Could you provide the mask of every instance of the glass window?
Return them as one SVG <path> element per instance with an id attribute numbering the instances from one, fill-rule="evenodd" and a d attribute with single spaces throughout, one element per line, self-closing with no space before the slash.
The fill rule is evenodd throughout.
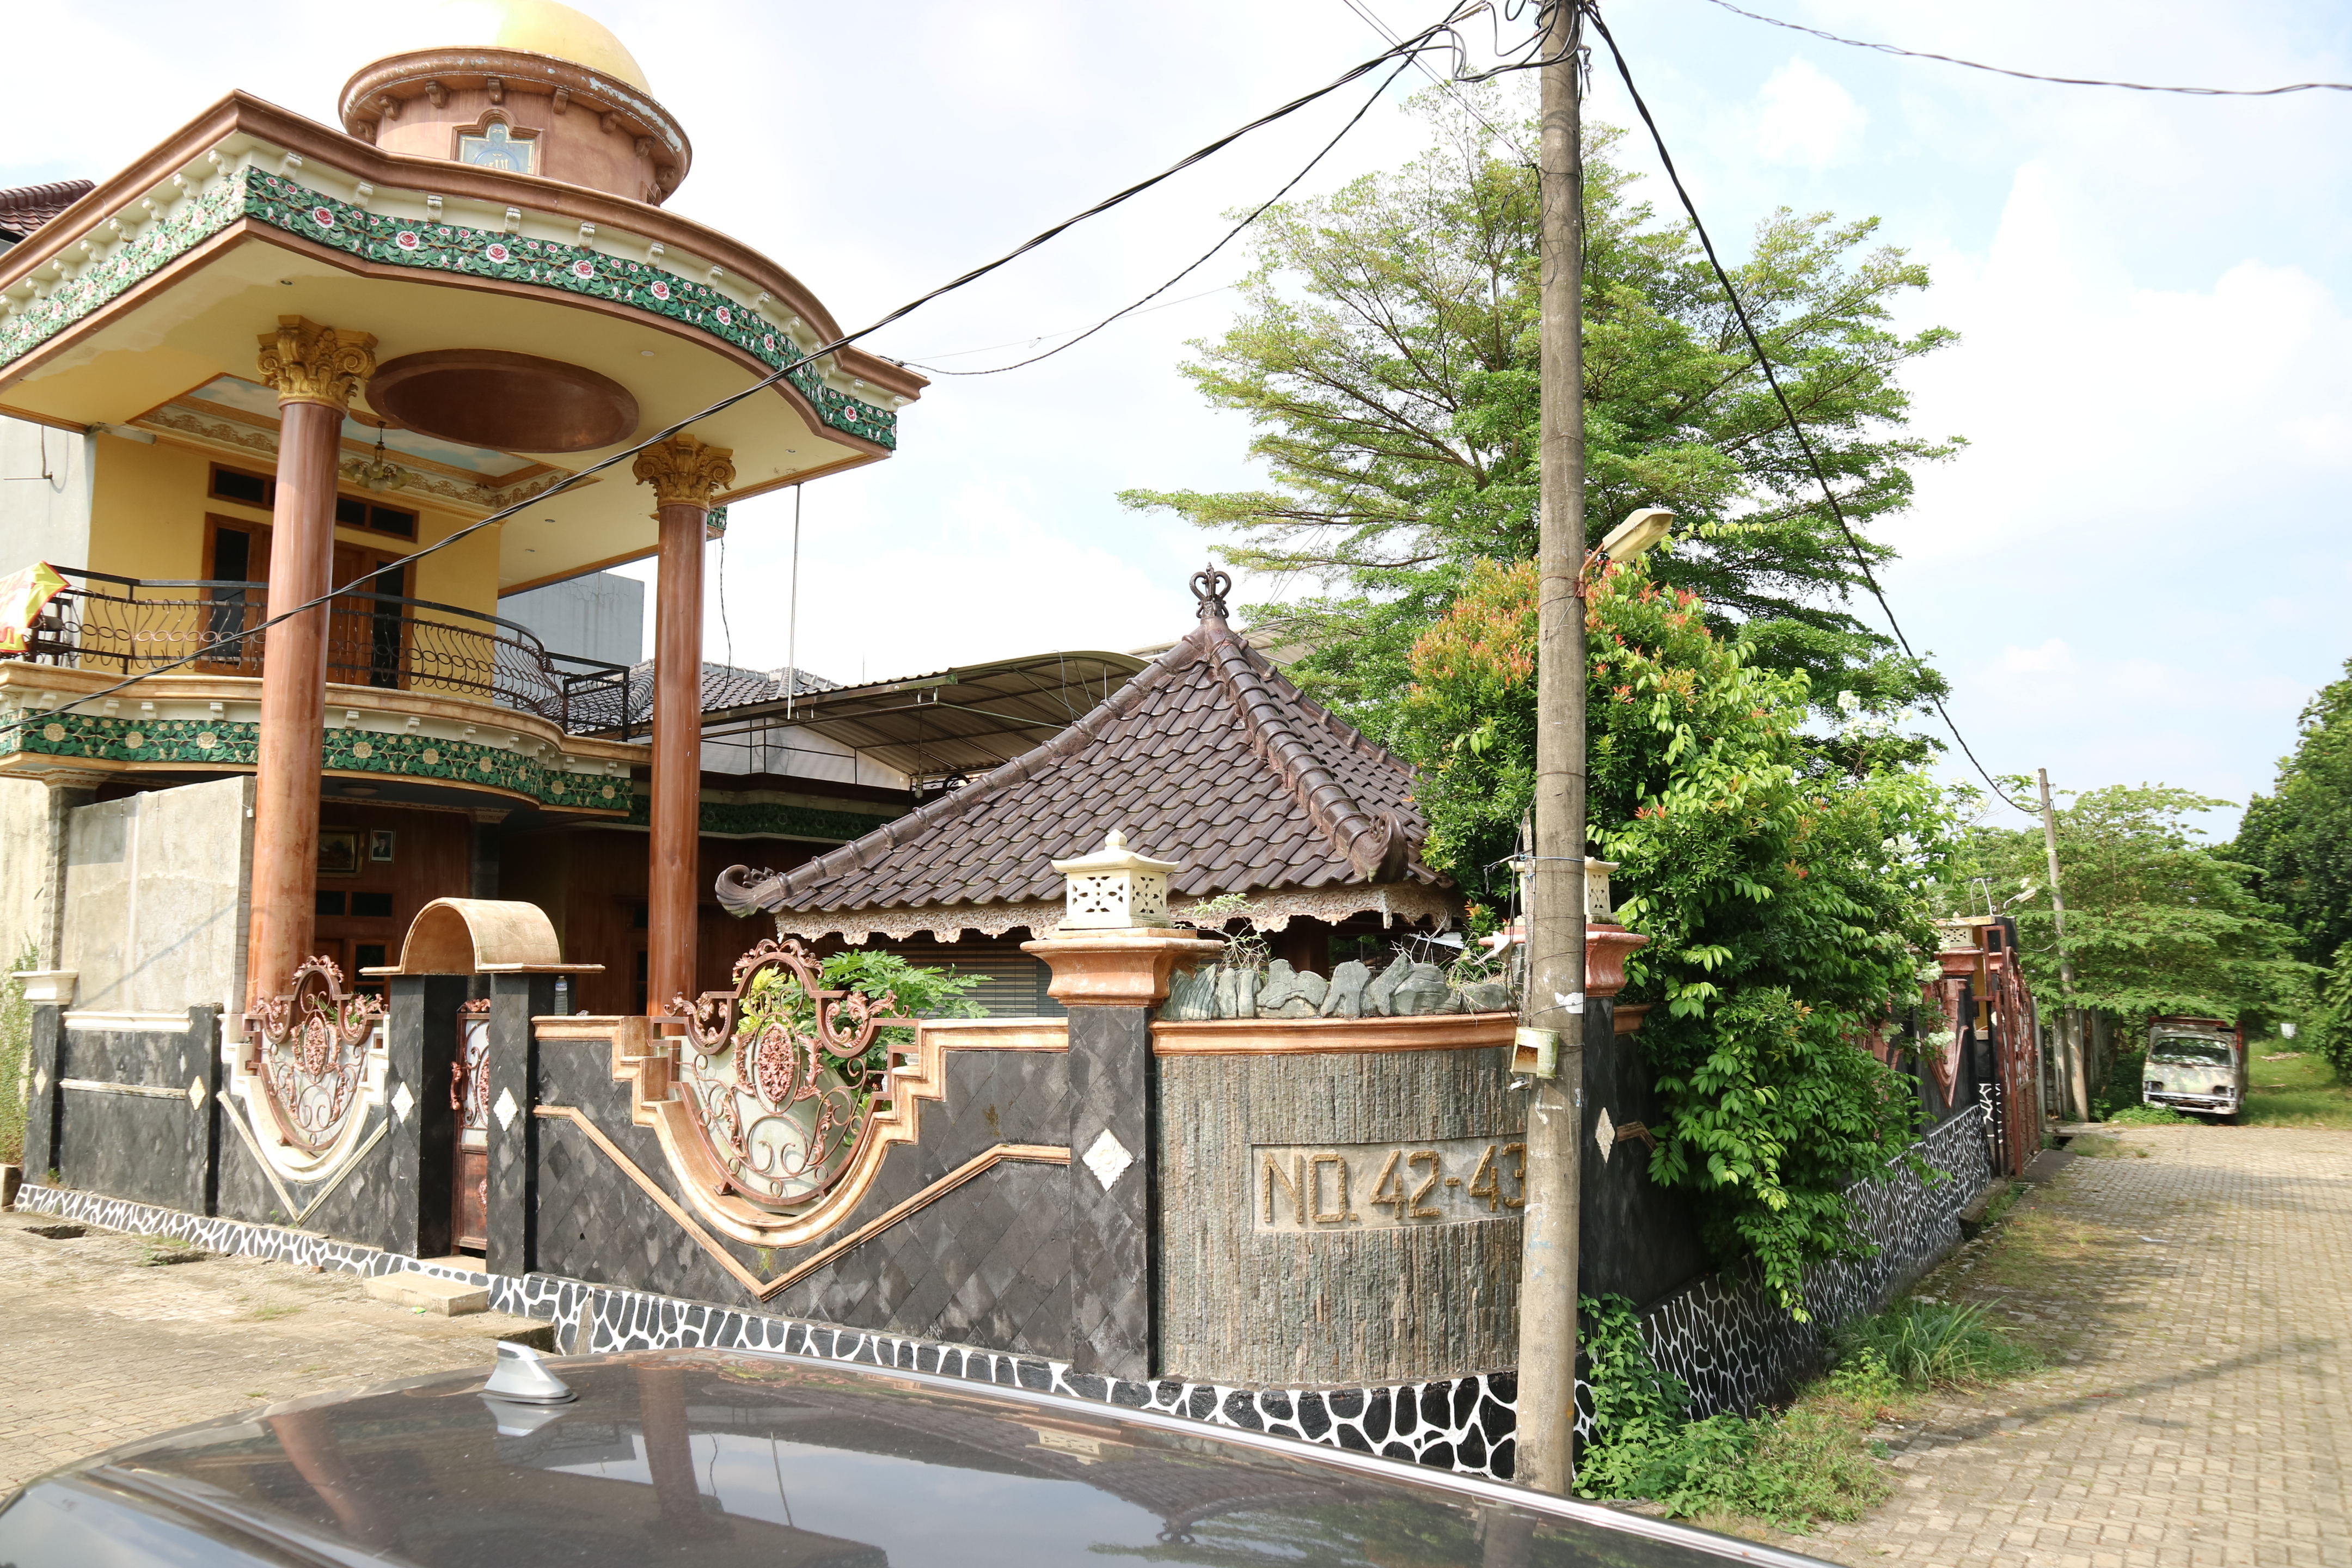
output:
<path id="1" fill-rule="evenodd" d="M 2158 1036 L 2151 1048 L 2149 1061 L 2193 1065 L 2231 1065 L 2234 1052 L 2229 1044 L 2203 1037 L 2178 1036 Z"/>

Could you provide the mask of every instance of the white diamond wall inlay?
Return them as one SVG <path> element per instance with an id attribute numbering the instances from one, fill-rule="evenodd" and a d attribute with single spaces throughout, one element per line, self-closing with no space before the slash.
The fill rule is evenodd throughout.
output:
<path id="1" fill-rule="evenodd" d="M 509 1089 L 502 1089 L 493 1107 L 493 1109 L 502 1131 L 509 1130 L 518 1111 L 519 1108 Z"/>
<path id="2" fill-rule="evenodd" d="M 1110 1188 L 1134 1162 L 1135 1156 L 1106 1128 L 1084 1155 L 1084 1163 L 1107 1192 Z"/>
<path id="3" fill-rule="evenodd" d="M 404 1124 L 416 1101 L 404 1080 L 396 1089 L 392 1098 L 392 1104 L 397 1117 Z"/>

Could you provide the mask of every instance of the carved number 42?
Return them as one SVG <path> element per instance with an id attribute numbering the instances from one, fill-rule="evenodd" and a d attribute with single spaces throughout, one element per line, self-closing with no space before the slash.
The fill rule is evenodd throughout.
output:
<path id="1" fill-rule="evenodd" d="M 1443 1162 L 1439 1152 L 1392 1150 L 1381 1169 L 1370 1199 L 1374 1205 L 1387 1207 L 1397 1221 L 1444 1218 L 1441 1209 L 1424 1205 L 1443 1176 Z M 1524 1195 L 1514 1199 L 1503 1191 L 1503 1160 L 1518 1157 L 1517 1183 L 1524 1194 L 1524 1144 L 1515 1143 L 1506 1146 L 1488 1144 L 1465 1191 L 1472 1199 L 1484 1201 L 1490 1214 L 1501 1207 L 1524 1207 Z M 1412 1174 L 1421 1177 L 1408 1188 L 1407 1182 Z"/>

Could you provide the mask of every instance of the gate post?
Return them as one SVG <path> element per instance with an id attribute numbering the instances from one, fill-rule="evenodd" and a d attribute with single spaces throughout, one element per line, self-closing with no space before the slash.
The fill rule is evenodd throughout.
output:
<path id="1" fill-rule="evenodd" d="M 552 1013 L 555 974 L 545 973 L 493 973 L 491 984 L 488 1079 L 488 1190 L 485 1267 L 489 1273 L 519 1277 L 533 1270 L 536 1252 L 536 1184 L 540 1120 L 535 1114 L 540 1083 L 539 1049 L 533 1018 Z"/>
<path id="2" fill-rule="evenodd" d="M 449 1221 L 456 1131 L 454 1118 L 440 1110 L 448 1091 L 457 1040 L 458 1006 L 467 999 L 467 979 L 456 974 L 402 974 L 390 977 L 391 1003 L 386 1022 L 386 1096 L 396 1110 L 391 1142 L 389 1176 L 394 1188 L 392 1249 L 420 1258 L 446 1256 L 453 1249 Z M 414 1099 L 404 1112 L 400 1110 L 399 1087 L 406 1086 Z"/>
<path id="3" fill-rule="evenodd" d="M 1157 1089 L 1150 1039 L 1150 1009 L 1166 996 L 1171 973 L 1216 959 L 1224 943 L 1169 924 L 1165 877 L 1175 866 L 1129 852 L 1116 830 L 1097 855 L 1054 864 L 1067 880 L 1067 915 L 1053 938 L 1023 944 L 1053 970 L 1048 992 L 1069 1010 L 1071 1365 L 1078 1372 L 1141 1381 L 1155 1371 L 1159 1287 Z"/>

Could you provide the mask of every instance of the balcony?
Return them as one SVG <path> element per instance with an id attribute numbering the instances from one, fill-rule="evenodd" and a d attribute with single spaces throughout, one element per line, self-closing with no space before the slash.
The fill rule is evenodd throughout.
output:
<path id="1" fill-rule="evenodd" d="M 574 735 L 596 734 L 626 742 L 649 721 L 649 682 L 633 691 L 626 666 L 548 650 L 532 632 L 517 623 L 463 608 L 380 593 L 351 592 L 336 595 L 329 607 L 326 678 L 330 682 L 454 697 L 531 713 Z M 58 568 L 68 583 L 28 629 L 26 650 L 0 658 L 124 676 L 163 672 L 166 666 L 201 674 L 259 677 L 266 656 L 267 584 L 243 581 L 142 580 L 78 569 Z"/>

